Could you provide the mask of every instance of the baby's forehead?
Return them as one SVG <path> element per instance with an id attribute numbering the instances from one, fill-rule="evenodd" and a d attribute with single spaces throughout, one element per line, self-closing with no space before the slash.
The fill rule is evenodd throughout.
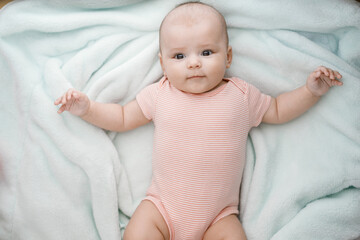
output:
<path id="1" fill-rule="evenodd" d="M 163 21 L 162 26 L 163 27 L 168 27 L 167 25 L 177 24 L 181 24 L 188 25 L 195 24 L 200 21 L 205 20 L 213 20 L 221 22 L 222 18 L 221 14 L 219 14 L 216 10 L 209 6 L 201 4 L 186 4 L 188 5 L 183 5 L 173 10 L 167 15 Z"/>
<path id="2" fill-rule="evenodd" d="M 212 7 L 208 5 L 200 3 L 192 3 L 188 4 L 183 4 L 169 12 L 168 14 L 164 19 L 160 27 L 159 36 L 159 40 L 160 52 L 162 47 L 162 39 L 170 33 L 168 32 L 173 32 L 174 26 L 179 25 L 191 26 L 200 22 L 203 21 L 211 22 L 213 30 L 217 31 L 218 30 L 224 34 L 226 44 L 228 45 L 228 36 L 226 22 L 222 14 L 218 11 Z"/>

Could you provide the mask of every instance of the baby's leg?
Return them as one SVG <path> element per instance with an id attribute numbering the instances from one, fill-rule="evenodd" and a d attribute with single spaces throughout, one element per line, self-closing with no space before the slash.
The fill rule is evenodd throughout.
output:
<path id="1" fill-rule="evenodd" d="M 166 223 L 162 216 L 154 204 L 151 201 L 145 200 L 140 203 L 140 204 L 131 218 L 129 223 L 125 230 L 124 236 L 124 240 L 149 240 L 147 239 L 156 240 L 169 240 L 169 231 Z"/>
<path id="2" fill-rule="evenodd" d="M 205 233 L 203 240 L 216 240 L 220 239 L 229 240 L 245 240 L 247 239 L 245 233 L 239 220 L 235 215 L 230 215 L 228 216 L 223 218 L 210 227 L 209 228 Z"/>

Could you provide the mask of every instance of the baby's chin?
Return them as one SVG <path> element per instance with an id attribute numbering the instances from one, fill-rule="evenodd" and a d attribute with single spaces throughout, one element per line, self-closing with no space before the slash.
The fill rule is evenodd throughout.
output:
<path id="1" fill-rule="evenodd" d="M 219 87 L 218 85 L 214 86 L 203 86 L 199 85 L 201 86 L 193 86 L 181 89 L 181 91 L 192 94 L 201 94 L 205 93 L 210 92 L 218 88 Z"/>
<path id="2" fill-rule="evenodd" d="M 214 81 L 210 80 L 206 77 L 194 77 L 196 78 L 187 79 L 180 82 L 178 81 L 171 81 L 171 79 L 169 79 L 169 80 L 174 87 L 183 92 L 189 93 L 192 94 L 200 94 L 212 91 L 219 87 L 219 86 L 223 84 L 222 78 L 218 81 Z"/>
<path id="3" fill-rule="evenodd" d="M 204 85 L 198 84 L 188 84 L 191 86 L 181 86 L 177 89 L 179 89 L 184 92 L 192 94 L 200 94 L 208 92 L 212 90 L 212 87 L 202 86 Z"/>

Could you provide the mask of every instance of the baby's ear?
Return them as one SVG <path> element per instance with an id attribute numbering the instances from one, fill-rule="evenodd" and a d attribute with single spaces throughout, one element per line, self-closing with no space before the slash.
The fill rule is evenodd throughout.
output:
<path id="1" fill-rule="evenodd" d="M 229 68 L 231 66 L 232 60 L 232 47 L 230 46 L 228 46 L 227 55 L 227 59 L 226 68 Z"/>
<path id="2" fill-rule="evenodd" d="M 158 55 L 162 69 L 164 73 L 164 75 L 166 75 L 165 70 L 163 63 L 162 55 L 160 51 L 158 54 Z"/>

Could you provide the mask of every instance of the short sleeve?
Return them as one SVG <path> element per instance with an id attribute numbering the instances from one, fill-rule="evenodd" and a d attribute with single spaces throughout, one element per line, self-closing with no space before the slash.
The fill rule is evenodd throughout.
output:
<path id="1" fill-rule="evenodd" d="M 258 126 L 261 122 L 263 118 L 264 115 L 268 109 L 270 105 L 271 100 L 271 96 L 264 94 L 258 89 L 254 86 L 248 83 L 247 82 L 247 87 L 246 96 L 248 101 L 249 113 L 249 119 L 250 127 L 254 127 Z"/>
<path id="2" fill-rule="evenodd" d="M 157 96 L 158 93 L 159 83 L 154 83 L 144 88 L 136 97 L 136 99 L 144 115 L 147 119 L 152 120 L 154 116 Z"/>

